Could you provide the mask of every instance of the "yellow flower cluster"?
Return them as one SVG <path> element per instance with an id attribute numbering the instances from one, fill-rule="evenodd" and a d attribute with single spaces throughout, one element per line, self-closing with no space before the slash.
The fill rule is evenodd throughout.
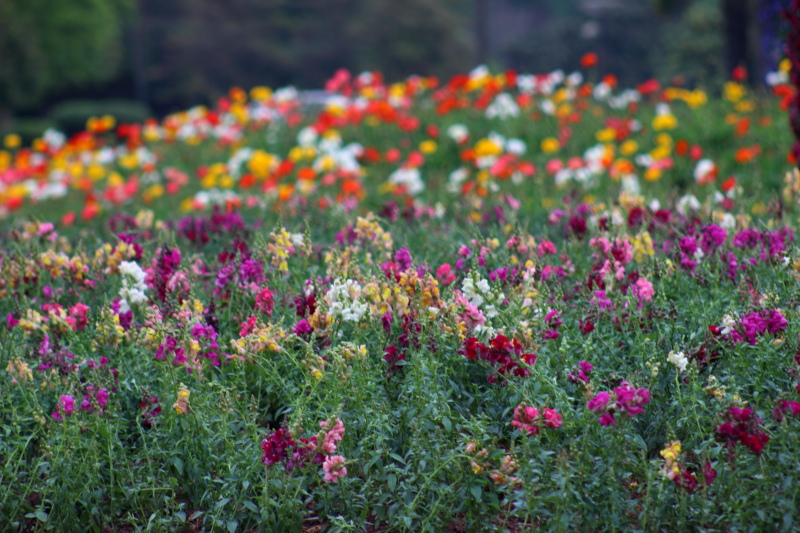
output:
<path id="1" fill-rule="evenodd" d="M 637 262 L 641 262 L 647 257 L 651 257 L 655 254 L 652 240 L 649 232 L 645 231 L 634 237 L 632 244 L 634 257 Z"/>
<path id="2" fill-rule="evenodd" d="M 666 446 L 660 453 L 665 462 L 664 466 L 662 468 L 662 473 L 670 480 L 674 479 L 680 472 L 680 468 L 678 462 L 678 458 L 681 452 L 681 442 L 676 440 Z"/>

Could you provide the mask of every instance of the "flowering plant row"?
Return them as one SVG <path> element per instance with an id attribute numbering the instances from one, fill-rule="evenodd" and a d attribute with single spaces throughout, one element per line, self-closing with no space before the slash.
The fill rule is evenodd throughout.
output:
<path id="1" fill-rule="evenodd" d="M 1 428 L 0 517 L 9 530 L 147 527 L 219 530 L 525 530 L 794 530 L 797 526 L 798 445 L 800 441 L 800 355 L 798 317 L 800 257 L 795 248 L 800 175 L 785 158 L 792 141 L 778 114 L 792 96 L 785 69 L 771 75 L 775 96 L 751 94 L 734 80 L 719 98 L 650 81 L 633 90 L 619 90 L 612 77 L 590 83 L 593 73 L 530 76 L 477 70 L 444 83 L 425 77 L 387 85 L 377 73 L 337 74 L 328 85 L 330 100 L 317 113 L 301 106 L 292 90 L 234 90 L 213 110 L 199 108 L 140 126 L 119 126 L 100 118 L 71 140 L 52 132 L 24 149 L 9 137 L 1 159 L 0 287 Z"/>

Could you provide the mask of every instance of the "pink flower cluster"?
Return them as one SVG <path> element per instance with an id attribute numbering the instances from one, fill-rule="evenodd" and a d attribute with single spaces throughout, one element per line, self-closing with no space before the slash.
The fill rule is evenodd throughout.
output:
<path id="1" fill-rule="evenodd" d="M 519 404 L 514 411 L 514 418 L 511 425 L 529 436 L 537 435 L 540 431 L 543 425 L 554 429 L 558 428 L 563 424 L 562 415 L 554 409 L 544 408 L 541 413 L 537 408 Z"/>
<path id="2" fill-rule="evenodd" d="M 643 388 L 635 388 L 624 380 L 621 385 L 613 390 L 613 394 L 605 391 L 601 392 L 597 394 L 587 402 L 587 408 L 592 411 L 601 415 L 599 419 L 600 424 L 607 427 L 616 425 L 615 413 L 619 412 L 623 412 L 627 414 L 629 418 L 644 412 L 643 406 L 649 402 L 650 398 L 650 391 Z"/>
<path id="3" fill-rule="evenodd" d="M 323 478 L 326 483 L 337 483 L 339 478 L 344 478 L 347 474 L 347 469 L 345 466 L 345 459 L 342 455 L 327 456 L 323 464 L 324 478 Z"/>
<path id="4" fill-rule="evenodd" d="M 75 400 L 73 396 L 69 395 L 60 395 L 57 410 L 51 415 L 53 419 L 59 422 L 63 422 L 63 416 L 71 416 L 74 412 L 75 404 Z"/>
<path id="5" fill-rule="evenodd" d="M 333 427 L 325 433 L 322 444 L 320 448 L 324 453 L 329 455 L 334 453 L 337 449 L 336 442 L 341 441 L 345 432 L 345 428 L 343 422 L 337 417 Z M 328 425 L 328 421 L 324 421 L 319 423 L 322 429 L 326 429 Z"/>
<path id="6" fill-rule="evenodd" d="M 302 467 L 311 462 L 315 464 L 323 463 L 324 479 L 326 483 L 337 483 L 338 479 L 347 475 L 344 456 L 332 454 L 338 449 L 336 443 L 342 440 L 345 430 L 344 423 L 337 417 L 332 427 L 328 429 L 329 421 L 320 422 L 320 427 L 327 431 L 307 439 L 301 438 L 299 443 L 294 440 L 287 428 L 281 428 L 266 436 L 262 441 L 262 463 L 268 466 L 281 462 L 285 463 L 287 471 Z"/>
<path id="7" fill-rule="evenodd" d="M 779 400 L 773 412 L 773 417 L 777 422 L 781 422 L 784 418 L 784 414 L 790 414 L 791 417 L 795 418 L 800 417 L 800 402 L 789 400 Z"/>

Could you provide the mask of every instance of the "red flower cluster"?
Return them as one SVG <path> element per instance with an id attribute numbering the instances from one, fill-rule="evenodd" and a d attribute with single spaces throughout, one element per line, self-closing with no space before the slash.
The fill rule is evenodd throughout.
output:
<path id="1" fill-rule="evenodd" d="M 724 443 L 731 451 L 736 445 L 737 441 L 749 448 L 752 453 L 759 455 L 771 438 L 763 430 L 760 419 L 750 407 L 741 408 L 732 406 L 723 414 L 724 422 L 716 428 L 716 439 Z"/>
<path id="2" fill-rule="evenodd" d="M 532 366 L 536 360 L 536 355 L 532 353 L 525 353 L 522 344 L 515 338 L 510 340 L 502 335 L 498 335 L 489 341 L 489 347 L 473 337 L 467 339 L 459 353 L 472 360 L 483 359 L 498 367 L 497 374 L 493 374 L 488 377 L 488 382 L 493 383 L 509 374 L 519 377 L 525 377 L 531 373 L 528 369 L 520 365 L 521 362 Z"/>

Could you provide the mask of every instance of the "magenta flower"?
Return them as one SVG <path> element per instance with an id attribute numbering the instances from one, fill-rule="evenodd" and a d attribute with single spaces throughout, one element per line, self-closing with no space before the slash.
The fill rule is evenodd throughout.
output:
<path id="1" fill-rule="evenodd" d="M 554 409 L 545 408 L 543 413 L 543 417 L 545 425 L 551 428 L 556 428 L 560 427 L 563 423 L 562 415 Z"/>
<path id="2" fill-rule="evenodd" d="M 644 412 L 643 405 L 649 402 L 650 396 L 650 391 L 643 388 L 636 389 L 630 386 L 626 381 L 621 386 L 614 389 L 617 400 L 616 404 L 621 411 L 627 412 L 628 416 L 631 417 Z"/>
<path id="3" fill-rule="evenodd" d="M 615 426 L 616 424 L 615 418 L 613 413 L 606 412 L 599 418 L 599 422 L 602 426 L 606 427 L 611 426 Z"/>
<path id="4" fill-rule="evenodd" d="M 587 408 L 592 411 L 598 413 L 604 412 L 607 408 L 610 400 L 610 394 L 607 392 L 600 392 L 587 402 Z"/>
<path id="5" fill-rule="evenodd" d="M 272 292 L 267 288 L 263 288 L 256 297 L 255 308 L 259 311 L 272 317 L 274 306 L 274 300 Z"/>
<path id="6" fill-rule="evenodd" d="M 60 408 L 67 416 L 72 415 L 74 411 L 75 399 L 70 395 L 61 395 L 59 399 Z"/>

